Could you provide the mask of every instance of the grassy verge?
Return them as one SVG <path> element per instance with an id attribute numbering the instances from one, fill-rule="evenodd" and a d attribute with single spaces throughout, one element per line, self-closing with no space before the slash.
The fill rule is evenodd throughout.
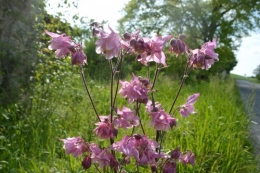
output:
<path id="1" fill-rule="evenodd" d="M 235 74 L 230 74 L 230 77 L 234 79 L 242 80 L 246 80 L 254 83 L 260 83 L 260 81 L 256 80 L 258 79 L 254 77 L 248 77 L 242 76 Z"/>
<path id="2" fill-rule="evenodd" d="M 78 74 L 68 73 L 60 83 L 54 83 L 44 87 L 39 86 L 37 91 L 35 91 L 34 104 L 29 114 L 17 105 L 1 111 L 2 112 L 1 119 L 2 124 L 1 128 L 0 149 L 0 172 L 75 172 L 85 172 L 81 167 L 81 158 L 76 159 L 64 154 L 64 149 L 62 149 L 62 143 L 57 139 L 80 135 L 88 141 L 97 141 L 95 136 L 92 131 L 96 120 L 94 113 L 89 102 Z M 185 103 L 187 97 L 194 93 L 200 92 L 201 94 L 195 106 L 198 113 L 187 118 L 182 118 L 177 112 L 174 116 L 178 119 L 177 127 L 168 132 L 164 142 L 165 146 L 165 151 L 179 147 L 183 150 L 190 150 L 194 152 L 196 156 L 195 167 L 184 167 L 179 164 L 177 172 L 217 173 L 228 173 L 226 172 L 239 173 L 249 172 L 251 173 L 258 172 L 256 161 L 252 153 L 250 144 L 248 138 L 248 121 L 233 80 L 226 80 L 216 77 L 211 79 L 209 83 L 205 82 L 198 84 L 192 84 L 184 86 L 176 105 L 180 105 Z M 172 81 L 168 78 L 164 78 L 157 82 L 155 87 L 158 91 L 155 95 L 155 100 L 160 102 L 168 112 L 178 88 L 179 81 Z M 99 83 L 88 80 L 90 89 L 100 115 L 109 115 L 109 93 L 108 86 L 103 86 Z M 149 121 L 148 117 L 145 113 L 140 116 L 147 118 L 145 126 L 147 135 L 154 138 L 155 134 L 149 125 Z M 116 105 L 121 108 L 126 101 L 120 98 Z M 105 141 L 98 141 L 101 145 Z"/>

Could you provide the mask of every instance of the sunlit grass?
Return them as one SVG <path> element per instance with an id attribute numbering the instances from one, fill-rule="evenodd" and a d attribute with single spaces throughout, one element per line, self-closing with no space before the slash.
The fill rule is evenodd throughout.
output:
<path id="1" fill-rule="evenodd" d="M 69 155 L 65 155 L 65 153 L 59 138 L 65 138 L 75 136 L 81 136 L 87 141 L 102 144 L 107 143 L 104 141 L 98 141 L 92 131 L 97 120 L 88 99 L 79 75 L 76 73 L 68 73 L 61 83 L 51 84 L 48 89 L 40 86 L 35 93 L 31 115 L 23 115 L 27 112 L 22 112 L 19 107 L 10 107 L 10 109 L 2 111 L 7 118 L 2 118 L 3 122 L 1 131 L 0 152 L 1 157 L 0 164 L 0 171 L 11 172 L 85 172 L 81 166 L 82 157 L 76 159 Z M 248 120 L 241 102 L 239 100 L 239 94 L 233 80 L 227 80 L 217 77 L 213 77 L 209 83 L 204 82 L 185 85 L 177 102 L 175 108 L 179 105 L 184 104 L 189 95 L 199 92 L 201 95 L 195 105 L 195 107 L 198 113 L 191 115 L 187 118 L 181 118 L 177 111 L 174 115 L 178 120 L 176 128 L 166 134 L 164 142 L 164 150 L 167 151 L 180 147 L 182 151 L 189 150 L 193 151 L 196 156 L 195 167 L 178 165 L 178 172 L 196 172 L 201 173 L 218 172 L 225 173 L 230 172 L 234 173 L 255 172 L 259 172 L 256 161 L 252 153 L 251 145 L 248 139 Z M 110 110 L 109 95 L 109 85 L 102 83 L 93 81 L 87 77 L 88 84 L 98 111 L 100 115 L 108 115 Z M 164 77 L 157 82 L 155 88 L 159 91 L 155 93 L 155 100 L 161 102 L 166 111 L 169 111 L 170 107 L 178 88 L 180 81 L 172 81 L 170 78 Z M 155 133 L 149 125 L 149 118 L 145 112 L 140 115 L 145 118 L 144 126 L 146 134 L 151 138 L 155 137 Z M 123 99 L 118 97 L 117 107 L 121 109 L 127 102 Z M 136 128 L 136 133 L 141 132 L 140 128 Z M 130 135 L 130 130 L 126 132 Z M 115 140 L 120 140 L 120 136 Z"/>

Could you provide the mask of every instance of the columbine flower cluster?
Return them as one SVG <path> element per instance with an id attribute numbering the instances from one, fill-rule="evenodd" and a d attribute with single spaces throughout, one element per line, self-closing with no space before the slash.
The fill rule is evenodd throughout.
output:
<path id="1" fill-rule="evenodd" d="M 87 64 L 87 58 L 82 49 L 82 45 L 73 42 L 71 38 L 65 34 L 58 34 L 47 31 L 45 31 L 52 39 L 49 49 L 54 50 L 56 58 L 63 58 L 69 54 L 71 58 L 72 65 L 78 65 L 90 100 L 98 121 L 95 123 L 96 127 L 93 131 L 96 135 L 98 139 L 110 141 L 110 145 L 105 147 L 94 141 L 85 141 L 80 137 L 75 137 L 62 139 L 67 154 L 71 154 L 75 157 L 83 155 L 82 165 L 84 169 L 89 169 L 94 162 L 96 169 L 100 172 L 100 168 L 108 167 L 114 172 L 122 172 L 128 164 L 133 164 L 137 170 L 141 166 L 149 166 L 152 172 L 156 172 L 159 170 L 165 173 L 172 173 L 176 172 L 176 167 L 178 163 L 194 165 L 195 161 L 195 154 L 190 151 L 181 152 L 179 147 L 173 149 L 169 149 L 170 152 L 164 153 L 162 149 L 166 130 L 173 130 L 177 124 L 176 111 L 178 111 L 182 117 L 187 117 L 191 114 L 196 113 L 194 105 L 201 93 L 194 94 L 188 97 L 186 103 L 176 107 L 175 104 L 181 90 L 186 77 L 191 70 L 195 68 L 199 68 L 207 70 L 218 60 L 218 55 L 214 51 L 216 44 L 216 39 L 211 42 L 206 42 L 200 49 L 190 50 L 184 41 L 185 36 L 172 37 L 171 35 L 161 36 L 156 35 L 151 38 L 147 37 L 142 37 L 139 30 L 134 33 L 125 33 L 122 38 L 108 25 L 108 32 L 104 30 L 101 24 L 95 22 L 91 24 L 93 36 L 97 38 L 96 45 L 96 53 L 103 54 L 110 63 L 111 67 L 111 76 L 110 114 L 106 116 L 99 116 L 92 98 L 89 92 L 82 68 L 84 64 Z M 164 48 L 170 39 L 170 47 L 169 51 L 174 53 L 178 56 L 185 53 L 187 57 L 187 66 L 185 70 L 181 85 L 175 97 L 170 110 L 166 111 L 160 103 L 155 98 L 155 83 L 160 69 L 167 67 Z M 137 76 L 132 72 L 132 80 L 128 81 L 124 81 L 120 79 L 121 68 L 124 54 L 136 54 L 136 60 L 146 66 L 152 62 L 156 64 L 156 70 L 153 81 L 150 80 L 150 76 L 144 77 Z M 154 129 L 156 136 L 149 138 L 143 125 L 145 121 L 140 119 L 146 115 L 150 118 L 149 127 Z M 128 101 L 129 106 L 120 105 L 116 105 L 117 94 Z M 145 113 L 140 111 L 141 105 L 145 106 Z M 120 129 L 123 129 L 119 139 L 118 135 Z M 116 64 L 110 59 L 117 58 Z M 138 128 L 141 133 L 135 134 Z M 119 77 L 114 81 L 117 73 Z M 172 113 L 174 105 L 176 110 Z M 116 90 L 113 84 L 117 85 Z"/>

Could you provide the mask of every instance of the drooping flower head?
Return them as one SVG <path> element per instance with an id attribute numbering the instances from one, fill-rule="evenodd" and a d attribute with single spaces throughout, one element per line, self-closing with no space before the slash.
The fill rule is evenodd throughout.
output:
<path id="1" fill-rule="evenodd" d="M 66 36 L 66 34 L 60 34 L 62 35 L 54 33 L 53 33 L 46 30 L 45 29 L 45 33 L 52 37 L 51 44 L 47 47 L 51 50 L 55 50 L 55 57 L 60 58 L 64 58 L 66 54 L 68 54 L 70 52 L 68 48 L 69 47 L 73 45 L 73 43 L 70 36 Z"/>
<path id="2" fill-rule="evenodd" d="M 157 63 L 164 64 L 162 65 L 166 66 L 166 57 L 163 51 L 163 49 L 167 41 L 170 39 L 171 35 L 168 35 L 163 37 L 155 35 L 150 39 L 144 39 L 144 43 L 147 45 L 145 51 L 145 52 L 140 53 L 137 57 L 138 61 L 145 65 L 149 62 L 153 61 Z"/>
<path id="3" fill-rule="evenodd" d="M 146 85 L 143 81 L 145 81 L 146 80 L 142 80 L 140 81 L 138 77 L 137 77 L 133 74 L 132 73 L 133 78 L 134 79 L 129 82 L 120 80 L 120 85 L 121 83 L 122 87 L 119 91 L 119 92 L 123 98 L 127 98 L 129 102 L 131 102 L 138 101 L 142 103 L 146 103 L 148 100 L 148 94 L 147 96 L 148 89 Z"/>
<path id="4" fill-rule="evenodd" d="M 121 46 L 124 50 L 130 53 L 132 53 L 136 50 L 135 49 L 137 50 L 138 49 L 138 45 L 141 46 L 139 45 L 141 44 L 137 43 L 138 38 L 140 43 L 139 35 L 140 31 L 138 29 L 136 32 L 132 33 L 126 33 L 123 35 L 123 39 L 121 41 L 120 39 Z M 135 44 L 136 42 L 137 44 Z"/>
<path id="5" fill-rule="evenodd" d="M 68 48 L 71 52 L 71 59 L 72 65 L 80 65 L 87 64 L 87 58 L 82 49 L 82 48 L 81 44 L 78 44 L 74 46 L 69 46 Z"/>
<path id="6" fill-rule="evenodd" d="M 155 158 L 166 158 L 167 156 L 162 153 L 158 154 L 156 151 L 156 149 L 159 145 L 156 141 L 148 139 L 145 135 L 138 135 L 138 134 L 131 137 L 127 136 L 124 136 L 121 141 L 119 141 L 113 144 L 112 147 L 114 150 L 120 152 L 126 156 L 132 157 L 135 158 L 136 162 L 142 165 L 151 164 L 149 165 L 154 165 L 156 162 Z"/>
<path id="7" fill-rule="evenodd" d="M 120 116 L 115 119 L 114 118 L 113 124 L 118 128 L 122 128 L 126 129 L 127 128 L 131 128 L 135 126 L 138 126 L 139 124 L 139 117 L 135 116 L 133 112 L 128 108 L 123 106 L 122 110 L 118 109 L 117 112 L 117 114 Z"/>
<path id="8" fill-rule="evenodd" d="M 152 112 L 150 114 L 151 120 L 150 125 L 155 127 L 153 128 L 156 130 L 161 130 L 165 131 L 169 129 L 171 127 L 176 126 L 176 120 L 177 119 L 173 118 L 163 110 L 158 110 L 160 111 Z"/>
<path id="9" fill-rule="evenodd" d="M 92 162 L 97 163 L 98 163 L 99 167 L 102 167 L 100 168 L 107 166 L 109 166 L 114 169 L 117 169 L 119 165 L 118 161 L 117 161 L 109 151 L 108 149 L 100 149 L 100 147 L 96 144 L 90 144 L 90 150 L 92 154 L 91 155 Z"/>
<path id="10" fill-rule="evenodd" d="M 101 122 L 98 122 L 94 124 L 97 126 L 93 131 L 97 134 L 96 135 L 102 139 L 106 139 L 115 138 L 113 137 L 117 136 L 117 129 L 114 128 L 113 123 L 112 125 L 109 121 L 109 116 L 99 116 L 101 120 Z"/>
<path id="11" fill-rule="evenodd" d="M 104 54 L 106 58 L 107 59 L 111 59 L 114 57 L 118 57 L 118 54 L 119 56 L 121 46 L 120 45 L 120 38 L 118 34 L 114 32 L 110 26 L 108 24 L 108 28 L 110 32 L 106 32 L 103 30 L 99 28 L 98 32 L 100 33 L 96 34 L 96 35 L 98 39 L 95 44 L 96 44 L 96 53 L 100 54 Z"/>
<path id="12" fill-rule="evenodd" d="M 214 52 L 214 48 L 216 47 L 216 39 L 214 39 L 213 42 L 210 42 L 210 41 L 206 43 L 199 49 L 191 50 L 191 54 L 189 57 L 189 65 L 195 68 L 199 68 L 207 70 L 217 61 L 219 61 L 218 56 L 218 54 Z"/>
<path id="13" fill-rule="evenodd" d="M 176 167 L 177 165 L 175 161 L 166 161 L 163 166 L 163 173 L 176 173 Z"/>
<path id="14" fill-rule="evenodd" d="M 200 94 L 201 93 L 197 93 L 195 94 L 194 94 L 188 97 L 188 98 L 185 104 L 181 106 L 179 111 L 180 113 L 183 117 L 187 117 L 189 114 L 193 114 L 197 112 L 194 111 L 194 106 L 193 106 L 195 103 Z"/>
<path id="15" fill-rule="evenodd" d="M 64 144 L 63 148 L 66 150 L 66 154 L 71 154 L 75 157 L 76 157 L 83 154 L 83 153 L 87 151 L 87 146 L 84 140 L 80 137 L 71 137 L 73 138 L 61 139 L 62 140 Z"/>
<path id="16" fill-rule="evenodd" d="M 174 37 L 176 38 L 171 39 L 170 43 L 171 47 L 170 46 L 170 51 L 175 53 L 176 55 L 177 56 L 185 52 L 188 52 L 188 48 L 186 44 L 185 44 L 183 40 L 186 36 L 182 35 L 179 35 L 179 38 Z"/>
<path id="17" fill-rule="evenodd" d="M 90 168 L 92 163 L 91 158 L 90 156 L 86 155 L 81 163 L 84 169 L 86 170 Z"/>
<path id="18" fill-rule="evenodd" d="M 178 160 L 181 162 L 185 165 L 190 164 L 193 166 L 194 166 L 195 158 L 195 157 L 194 153 L 193 153 L 189 151 L 184 155 L 183 153 L 183 156 Z"/>
<path id="19" fill-rule="evenodd" d="M 155 130 L 163 130 L 165 131 L 172 127 L 176 126 L 176 119 L 171 117 L 171 116 L 162 109 L 162 105 L 158 102 L 155 102 L 153 106 L 153 104 L 152 101 L 149 100 L 146 105 L 146 110 L 149 114 L 151 118 L 151 120 L 150 125 L 154 127 Z"/>

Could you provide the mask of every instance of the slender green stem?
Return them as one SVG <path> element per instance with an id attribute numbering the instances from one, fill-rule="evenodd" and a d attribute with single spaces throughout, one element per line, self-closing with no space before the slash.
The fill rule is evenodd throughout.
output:
<path id="1" fill-rule="evenodd" d="M 120 58 L 118 66 L 119 68 L 118 75 L 118 79 L 117 80 L 115 93 L 113 101 L 112 108 L 114 109 L 117 96 L 119 86 L 119 82 L 121 77 L 122 71 L 122 67 L 123 55 L 121 50 L 121 53 Z"/>
<path id="2" fill-rule="evenodd" d="M 186 78 L 187 78 L 188 65 L 188 61 L 186 64 L 186 66 L 183 77 L 181 83 L 181 84 L 177 93 L 177 95 L 176 95 L 171 107 L 169 113 L 171 113 L 174 106 L 176 102 L 182 88 Z"/>
<path id="3" fill-rule="evenodd" d="M 136 105 L 136 114 L 138 115 L 139 119 L 140 126 L 144 135 L 146 135 L 145 132 L 145 130 L 144 130 L 140 116 L 139 111 L 141 104 L 142 103 L 139 104 L 137 100 Z"/>
<path id="4" fill-rule="evenodd" d="M 113 117 L 113 110 L 114 112 L 113 103 L 113 91 L 114 77 L 114 71 L 113 67 L 112 60 L 109 60 L 110 67 L 111 71 L 111 76 L 110 91 L 110 121 L 112 125 Z"/>
<path id="5" fill-rule="evenodd" d="M 92 106 L 97 117 L 100 122 L 101 120 L 99 116 L 95 106 L 92 98 L 88 89 L 84 74 L 83 67 L 82 66 L 78 66 L 80 67 L 80 71 L 81 77 L 83 81 L 84 85 L 88 95 Z"/>

